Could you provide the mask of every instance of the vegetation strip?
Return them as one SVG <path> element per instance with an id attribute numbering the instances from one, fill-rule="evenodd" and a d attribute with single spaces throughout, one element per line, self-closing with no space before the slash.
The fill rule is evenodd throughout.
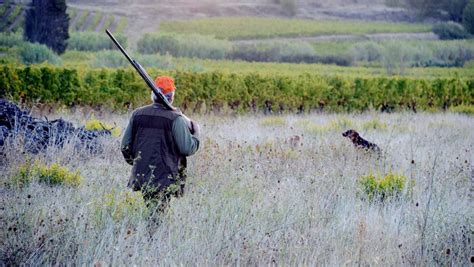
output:
<path id="1" fill-rule="evenodd" d="M 322 35 L 347 34 L 389 33 L 406 32 L 427 32 L 431 31 L 431 26 L 422 24 L 396 23 L 353 21 L 336 21 L 322 20 L 318 21 L 298 19 L 264 18 L 250 17 L 235 17 L 233 18 L 215 18 L 201 19 L 186 21 L 166 21 L 161 23 L 158 31 L 163 31 L 190 34 L 188 33 L 197 33 L 207 35 L 213 35 L 218 38 L 235 40 L 238 39 L 248 39 L 261 38 L 311 36 Z"/>
<path id="2" fill-rule="evenodd" d="M 330 77 L 306 74 L 291 77 L 283 75 L 264 76 L 256 74 L 224 74 L 220 72 L 199 73 L 179 72 L 168 72 L 174 77 L 179 91 L 175 104 L 186 110 L 233 110 L 238 112 L 261 111 L 304 111 L 317 110 L 340 111 L 360 111 L 373 109 L 382 110 L 439 110 L 462 105 L 467 106 L 474 105 L 474 78 L 439 78 L 431 80 L 395 77 L 363 77 L 351 78 L 334 76 Z M 1 97 L 8 97 L 17 100 L 21 97 L 28 101 L 38 101 L 51 104 L 59 104 L 68 106 L 83 105 L 100 106 L 119 109 L 131 104 L 135 106 L 147 103 L 149 98 L 148 88 L 133 71 L 120 69 L 110 70 L 73 69 L 44 67 L 26 67 L 20 68 L 3 65 L 0 78 Z M 154 69 L 149 73 L 153 76 L 164 73 Z"/>

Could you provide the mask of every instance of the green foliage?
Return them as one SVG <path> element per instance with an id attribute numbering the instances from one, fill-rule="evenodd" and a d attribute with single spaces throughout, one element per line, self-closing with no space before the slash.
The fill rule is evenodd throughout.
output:
<path id="1" fill-rule="evenodd" d="M 147 54 L 159 53 L 162 54 L 170 54 L 176 57 L 204 58 L 217 59 L 224 59 L 231 48 L 231 43 L 223 40 L 218 40 L 212 37 L 193 34 L 187 35 L 163 33 L 157 34 L 146 34 L 139 40 L 137 44 L 139 52 Z"/>
<path id="2" fill-rule="evenodd" d="M 379 121 L 381 120 L 376 119 L 372 119 L 372 120 L 367 121 L 363 123 L 362 128 L 367 131 L 368 130 L 386 130 L 388 127 L 386 123 Z"/>
<path id="3" fill-rule="evenodd" d="M 97 51 L 111 49 L 115 49 L 115 46 L 108 36 L 101 32 L 73 32 L 68 42 L 68 50 L 89 51 Z M 127 38 L 121 34 L 117 34 L 116 38 L 124 48 L 127 46 Z"/>
<path id="4" fill-rule="evenodd" d="M 94 118 L 93 116 L 92 118 L 86 121 L 85 125 L 85 129 L 88 130 L 107 130 L 111 131 L 112 135 L 116 137 L 119 137 L 121 133 L 121 129 L 115 125 L 112 125 Z"/>
<path id="5" fill-rule="evenodd" d="M 97 223 L 106 221 L 107 217 L 113 218 L 112 219 L 117 222 L 126 219 L 133 221 L 137 221 L 143 219 L 149 213 L 144 200 L 141 191 L 123 191 L 119 193 L 115 192 L 113 189 L 112 192 L 105 194 L 101 199 L 97 199 L 93 201 L 93 207 L 96 218 Z"/>
<path id="6" fill-rule="evenodd" d="M 463 66 L 465 62 L 474 59 L 474 43 L 470 40 L 461 40 L 457 41 L 442 41 L 420 42 L 403 42 L 397 41 L 375 42 L 364 42 L 354 45 L 351 51 L 356 62 L 380 62 L 389 74 L 402 74 L 409 67 L 426 67 L 433 66 L 444 67 Z"/>
<path id="7" fill-rule="evenodd" d="M 297 10 L 297 0 L 275 0 L 276 2 L 276 3 L 280 4 L 286 15 L 291 16 L 297 15 L 296 14 Z"/>
<path id="8" fill-rule="evenodd" d="M 430 26 L 422 24 L 398 23 L 371 22 L 359 21 L 344 21 L 290 19 L 249 17 L 216 17 L 211 18 L 182 21 L 165 21 L 160 24 L 160 32 L 164 31 L 187 34 L 196 34 L 211 35 L 221 39 L 245 39 L 262 38 L 307 36 L 337 34 L 355 34 L 401 32 L 425 32 L 430 31 Z"/>
<path id="9" fill-rule="evenodd" d="M 463 14 L 463 24 L 466 30 L 472 34 L 474 34 L 474 0 L 470 0 L 469 2 L 464 9 Z"/>
<path id="10" fill-rule="evenodd" d="M 459 106 L 454 106 L 449 109 L 449 111 L 457 113 L 460 113 L 468 115 L 474 115 L 474 105 L 457 105 Z"/>
<path id="11" fill-rule="evenodd" d="M 436 24 L 433 28 L 433 32 L 442 40 L 464 39 L 468 37 L 469 37 L 469 35 L 464 29 L 462 25 L 452 22 L 447 22 L 445 23 L 440 23 Z"/>
<path id="12" fill-rule="evenodd" d="M 89 29 L 87 30 L 94 31 L 97 26 L 102 18 L 103 14 L 100 12 L 95 12 L 94 16 L 92 20 L 92 22 L 89 26 Z"/>
<path id="13" fill-rule="evenodd" d="M 21 187 L 25 186 L 35 179 L 38 179 L 39 182 L 51 185 L 64 185 L 74 187 L 78 187 L 83 179 L 78 171 L 74 172 L 69 171 L 68 169 L 56 163 L 49 166 L 37 163 L 31 164 L 27 162 L 26 164 L 20 166 L 17 172 L 12 179 L 13 185 Z"/>
<path id="14" fill-rule="evenodd" d="M 127 18 L 125 16 L 121 16 L 118 22 L 117 27 L 116 26 L 115 32 L 120 33 L 122 33 L 125 29 L 125 28 L 127 25 Z"/>
<path id="15" fill-rule="evenodd" d="M 21 60 L 24 64 L 32 64 L 39 63 L 48 62 L 52 64 L 57 64 L 59 61 L 59 57 L 50 49 L 45 45 L 40 44 L 36 43 L 30 43 L 24 42 L 26 43 L 21 44 L 19 49 L 19 53 Z"/>
<path id="16" fill-rule="evenodd" d="M 255 44 L 240 44 L 234 45 L 232 52 L 229 58 L 235 60 L 257 61 L 264 62 L 268 61 L 271 62 L 302 62 L 313 63 L 319 61 L 319 57 L 317 57 L 311 45 L 305 42 L 288 42 L 282 41 L 278 42 Z"/>
<path id="17" fill-rule="evenodd" d="M 22 36 L 20 34 L 8 33 L 0 32 L 0 47 L 12 47 L 19 46 L 24 43 Z"/>
<path id="18" fill-rule="evenodd" d="M 195 73 L 191 72 L 159 72 L 155 69 L 148 69 L 152 78 L 159 73 L 174 76 L 177 87 L 175 104 L 185 109 L 198 111 L 204 102 L 208 109 L 219 110 L 226 106 L 238 111 L 264 110 L 270 105 L 272 110 L 305 111 L 314 110 L 347 111 L 379 109 L 383 106 L 401 110 L 408 109 L 415 105 L 420 110 L 431 108 L 441 109 L 464 104 L 473 104 L 474 94 L 474 77 L 464 77 L 424 79 L 393 77 L 354 77 L 326 76 L 305 74 L 290 76 L 282 74 L 262 75 L 255 73 L 227 74 L 220 72 Z M 5 95 L 18 99 L 23 94 L 28 102 L 39 99 L 47 103 L 61 103 L 72 106 L 77 104 L 120 108 L 126 103 L 130 103 L 134 106 L 141 105 L 149 102 L 149 90 L 133 69 L 100 70 L 81 68 L 77 69 L 46 67 L 18 67 L 2 66 L 0 74 L 0 88 L 4 88 Z"/>
<path id="19" fill-rule="evenodd" d="M 385 176 L 370 174 L 369 175 L 360 177 L 358 181 L 359 193 L 363 199 L 366 199 L 370 201 L 376 200 L 377 201 L 382 201 L 400 197 L 405 187 L 406 182 L 407 178 L 403 175 L 390 172 Z"/>
<path id="20" fill-rule="evenodd" d="M 110 28 L 114 20 L 114 16 L 112 15 L 108 15 L 101 29 L 100 28 L 101 32 L 104 32 L 105 30 Z"/>
<path id="21" fill-rule="evenodd" d="M 262 126 L 270 126 L 272 127 L 277 126 L 281 126 L 286 125 L 286 121 L 285 118 L 281 117 L 267 117 L 263 119 L 262 120 L 260 123 Z"/>
<path id="22" fill-rule="evenodd" d="M 82 13 L 80 13 L 80 16 L 75 25 L 72 26 L 74 27 L 73 29 L 77 31 L 81 30 L 90 14 L 90 12 L 88 11 L 82 11 Z"/>

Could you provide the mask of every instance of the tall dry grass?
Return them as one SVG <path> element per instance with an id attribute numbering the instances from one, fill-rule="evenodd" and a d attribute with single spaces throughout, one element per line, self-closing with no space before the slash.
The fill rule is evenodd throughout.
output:
<path id="1" fill-rule="evenodd" d="M 357 115 L 316 114 L 299 116 L 286 115 L 275 118 L 256 116 L 239 116 L 233 117 L 203 116 L 196 118 L 204 128 L 200 151 L 190 159 L 185 197 L 172 200 L 166 214 L 158 214 L 144 207 L 137 196 L 130 193 L 126 186 L 130 168 L 122 159 L 119 149 L 119 139 L 104 140 L 104 152 L 98 155 L 90 155 L 85 151 L 75 151 L 72 144 L 62 149 L 51 149 L 43 154 L 32 156 L 20 153 L 21 143 L 8 145 L 2 166 L 0 252 L 2 263 L 36 265 L 68 264 L 87 265 L 96 264 L 152 266 L 160 265 L 385 265 L 468 265 L 472 260 L 472 239 L 473 211 L 469 191 L 472 184 L 474 125 L 473 117 L 453 114 L 383 114 L 372 113 Z M 33 181 L 30 185 L 18 188 L 7 185 L 17 170 L 30 157 L 44 163 L 58 162 L 73 170 L 79 170 L 85 181 L 77 188 L 47 185 Z M 357 178 L 370 173 L 387 173 L 391 171 L 405 175 L 413 189 L 404 191 L 402 197 L 381 203 L 363 201 L 357 192 Z M 358 129 L 364 137 L 378 144 L 383 150 L 382 158 L 374 157 L 356 150 L 340 133 L 347 128 Z M 107 115 L 104 120 L 126 126 L 126 116 Z M 69 119 L 81 121 L 81 114 L 66 114 Z M 290 137 L 294 135 L 303 136 L 298 142 Z"/>

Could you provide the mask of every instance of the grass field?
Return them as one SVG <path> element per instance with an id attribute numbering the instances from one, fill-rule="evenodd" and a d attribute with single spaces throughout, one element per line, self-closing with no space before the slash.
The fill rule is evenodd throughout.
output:
<path id="1" fill-rule="evenodd" d="M 318 55 L 336 55 L 351 54 L 351 49 L 358 45 L 364 45 L 362 44 L 372 43 L 377 44 L 383 46 L 389 45 L 394 43 L 404 47 L 407 49 L 420 48 L 430 51 L 436 48 L 443 47 L 448 47 L 463 46 L 470 47 L 474 50 L 474 39 L 469 39 L 465 40 L 409 40 L 399 41 L 395 40 L 373 41 L 348 41 L 326 42 L 313 42 L 312 45 Z"/>
<path id="2" fill-rule="evenodd" d="M 207 35 L 213 35 L 218 38 L 227 39 L 244 39 L 282 37 L 312 36 L 321 35 L 346 34 L 388 33 L 409 32 L 428 32 L 432 29 L 430 25 L 420 24 L 396 23 L 355 21 L 331 21 L 329 20 L 321 21 L 294 19 L 270 18 L 244 17 L 236 17 L 228 18 L 211 18 L 186 21 L 165 21 L 160 24 L 159 31 L 175 32 L 180 33 L 195 33 Z"/>
<path id="3" fill-rule="evenodd" d="M 197 59 L 183 58 L 176 58 L 169 56 L 150 55 L 136 57 L 143 66 L 149 68 L 157 68 L 163 70 L 171 70 L 201 72 L 214 71 L 218 71 L 226 73 L 257 73 L 263 75 L 300 75 L 305 73 L 327 75 L 346 75 L 351 77 L 374 76 L 383 76 L 387 75 L 386 69 L 379 67 L 347 67 L 331 65 L 317 64 L 272 63 L 220 60 Z M 100 52 L 86 52 L 68 51 L 60 57 L 63 59 L 62 66 L 67 67 L 128 67 L 128 63 L 123 60 L 114 60 L 115 63 L 110 65 L 104 60 L 102 56 L 111 57 L 118 59 L 122 59 L 119 54 L 112 56 L 108 53 Z M 408 77 L 423 78 L 452 77 L 456 76 L 461 77 L 474 77 L 474 72 L 472 67 L 459 68 L 422 67 L 418 68 L 407 68 L 399 75 Z"/>
<path id="4" fill-rule="evenodd" d="M 79 187 L 51 186 L 35 181 L 22 188 L 8 186 L 20 167 L 30 156 L 19 153 L 19 145 L 7 145 L 6 164 L 1 164 L 0 211 L 2 222 L 0 247 L 2 262 L 8 265 L 50 265 L 66 263 L 81 265 L 355 265 L 470 265 L 472 245 L 467 239 L 472 232 L 472 211 L 469 193 L 473 188 L 473 117 L 451 114 L 398 113 L 392 114 L 369 113 L 357 115 L 339 115 L 323 114 L 264 117 L 259 116 L 218 117 L 210 115 L 195 118 L 203 127 L 200 152 L 189 159 L 187 187 L 183 198 L 173 199 L 165 215 L 155 214 L 153 208 L 146 209 L 139 195 L 133 194 L 126 187 L 130 168 L 124 161 L 119 150 L 119 139 L 104 140 L 104 154 L 95 156 L 73 151 L 72 144 L 61 150 L 52 149 L 43 155 L 33 156 L 29 162 L 36 160 L 47 164 L 58 162 L 73 171 L 79 170 L 83 179 Z M 358 178 L 371 173 L 385 174 L 390 172 L 407 177 L 404 190 L 400 196 L 384 202 L 363 200 L 358 187 Z M 378 159 L 355 149 L 340 133 L 347 128 L 357 129 L 366 138 L 378 144 L 383 149 L 383 156 Z M 123 130 L 127 116 L 104 114 L 95 114 L 108 123 L 116 122 Z M 81 123 L 92 113 L 78 110 L 74 113 L 55 114 Z M 301 143 L 293 144 L 284 141 L 295 134 L 301 136 Z"/>

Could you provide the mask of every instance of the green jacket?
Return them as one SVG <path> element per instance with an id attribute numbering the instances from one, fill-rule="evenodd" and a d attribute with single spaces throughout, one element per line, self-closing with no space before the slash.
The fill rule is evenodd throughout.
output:
<path id="1" fill-rule="evenodd" d="M 194 154 L 199 148 L 199 139 L 191 134 L 184 119 L 179 112 L 166 110 L 160 105 L 155 103 L 138 109 L 134 111 L 123 137 L 121 147 L 122 153 L 126 161 L 133 166 L 129 184 L 134 190 L 142 190 L 146 187 L 156 191 L 162 191 L 179 180 L 184 185 L 186 162 L 186 157 Z"/>

